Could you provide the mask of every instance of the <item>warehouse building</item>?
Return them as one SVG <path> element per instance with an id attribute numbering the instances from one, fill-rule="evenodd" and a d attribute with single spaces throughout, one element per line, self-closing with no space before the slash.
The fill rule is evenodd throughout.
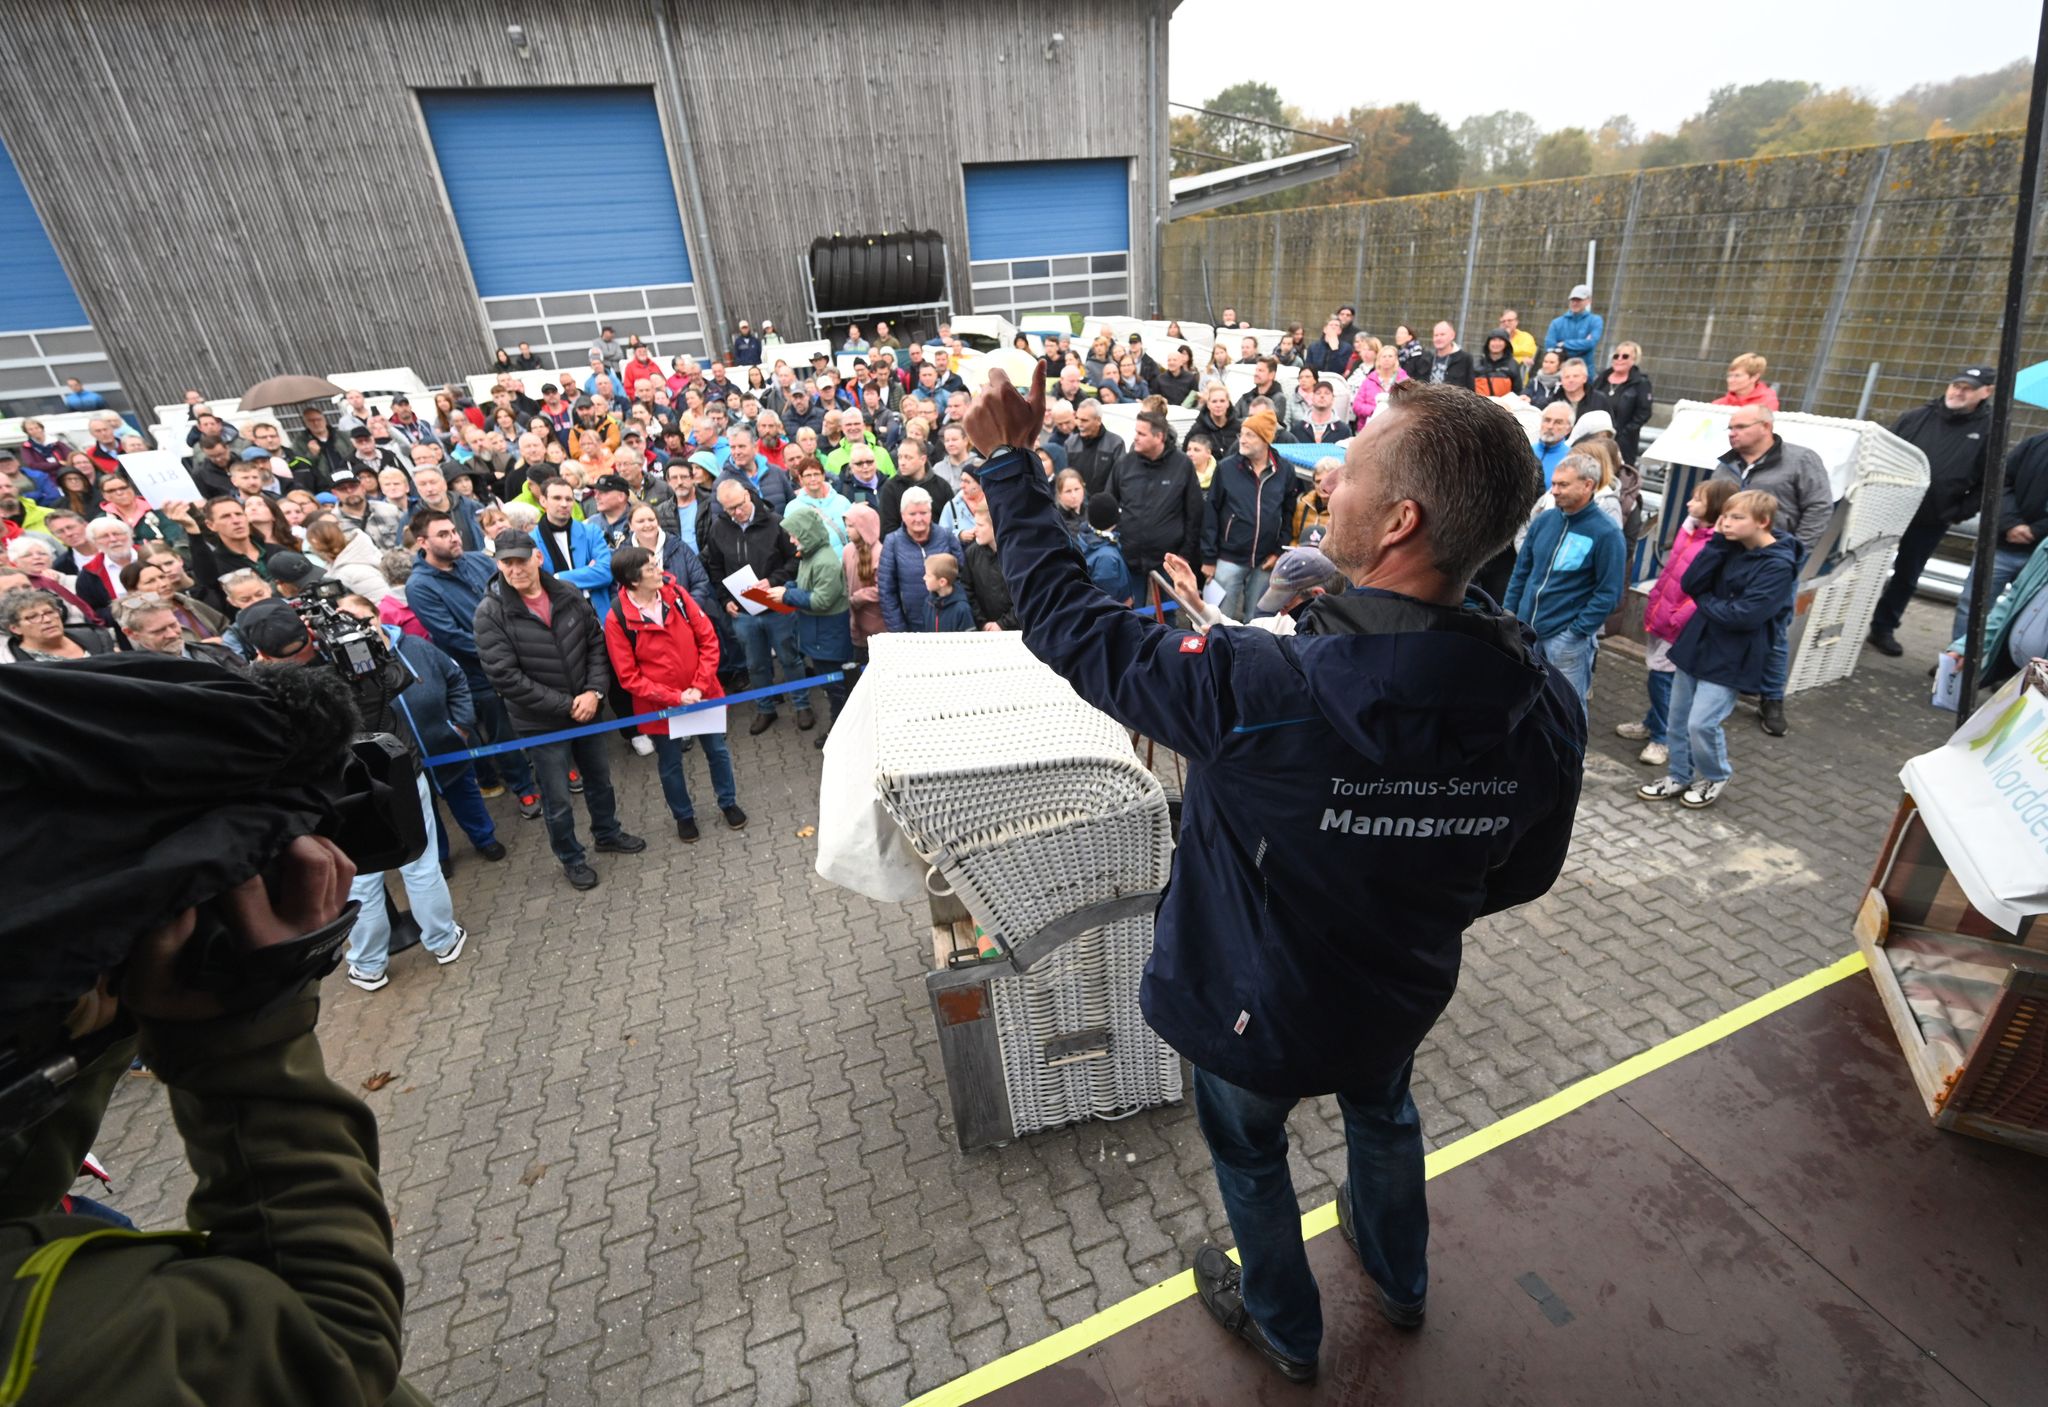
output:
<path id="1" fill-rule="evenodd" d="M 547 362 L 576 362 L 602 324 L 651 339 L 662 356 L 724 349 L 742 317 L 808 338 L 814 311 L 837 333 L 852 307 L 1013 313 L 1047 307 L 1109 314 L 1150 310 L 1167 201 L 1165 50 L 1173 0 L 800 5 L 636 0 L 601 7 L 449 0 L 430 5 L 0 0 L 0 49 L 16 79 L 0 87 L 0 414 L 50 410 L 67 376 L 134 407 L 176 402 L 188 386 L 223 397 L 269 374 L 410 365 L 431 383 L 485 368 L 492 348 L 528 340 Z"/>

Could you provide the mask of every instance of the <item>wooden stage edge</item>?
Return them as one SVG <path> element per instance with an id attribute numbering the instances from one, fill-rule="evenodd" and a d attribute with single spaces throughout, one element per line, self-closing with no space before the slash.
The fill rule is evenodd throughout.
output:
<path id="1" fill-rule="evenodd" d="M 2048 1160 L 1931 1128 L 1875 992 L 1855 953 L 1431 1154 L 1431 1318 L 1421 1333 L 1403 1336 L 1382 1323 L 1326 1203 L 1302 1218 L 1327 1324 L 1317 1386 L 1289 1385 L 1208 1319 L 1185 1272 L 920 1397 L 910 1407 L 1126 1407 L 1236 1403 L 1452 1404 L 1590 1401 L 1693 1403 L 2039 1404 L 2048 1369 Z"/>

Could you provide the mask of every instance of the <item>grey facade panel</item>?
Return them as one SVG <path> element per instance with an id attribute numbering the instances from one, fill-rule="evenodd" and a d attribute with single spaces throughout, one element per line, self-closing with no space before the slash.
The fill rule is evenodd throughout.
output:
<path id="1" fill-rule="evenodd" d="M 1147 23 L 1173 1 L 996 0 L 970 9 L 863 6 L 840 11 L 710 0 L 512 8 L 477 0 L 374 9 L 310 0 L 287 6 L 207 0 L 0 0 L 0 63 L 92 95 L 52 123 L 38 95 L 49 85 L 0 84 L 0 128 L 83 302 L 136 405 L 174 402 L 188 385 L 226 396 L 267 375 L 409 364 L 430 382 L 484 369 L 492 343 L 413 94 L 422 88 L 652 85 L 660 106 L 698 286 L 715 270 L 726 314 L 804 334 L 800 257 L 816 236 L 936 228 L 950 251 L 956 307 L 971 309 L 960 166 L 967 162 L 1132 157 L 1140 185 L 1132 223 L 1147 222 Z M 604 166 L 568 152 L 546 196 L 561 205 L 564 236 L 603 238 L 600 186 L 578 201 L 573 178 Z M 686 130 L 709 231 L 698 229 L 684 171 Z M 667 23 L 680 92 L 662 56 L 655 16 Z M 526 31 L 523 52 L 505 33 L 514 21 Z M 1053 32 L 1066 36 L 1049 61 L 1043 54 Z M 1139 253 L 1141 298 L 1151 287 Z"/>

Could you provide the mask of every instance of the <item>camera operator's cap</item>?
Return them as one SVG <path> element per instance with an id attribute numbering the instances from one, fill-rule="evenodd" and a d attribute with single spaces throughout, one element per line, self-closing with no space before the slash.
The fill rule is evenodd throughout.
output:
<path id="1" fill-rule="evenodd" d="M 272 580 L 295 585 L 300 585 L 325 579 L 326 573 L 308 558 L 299 552 L 287 550 L 273 554 L 268 563 Z"/>
<path id="2" fill-rule="evenodd" d="M 1995 368 L 1987 365 L 1972 365 L 1964 368 L 1953 377 L 1951 383 L 1967 383 L 1976 388 L 1995 385 L 1997 373 Z"/>
<path id="3" fill-rule="evenodd" d="M 293 607 L 285 601 L 273 598 L 255 603 L 243 609 L 234 620 L 235 628 L 245 642 L 261 654 L 277 660 L 292 657 L 312 644 L 309 631 Z"/>
<path id="4" fill-rule="evenodd" d="M 1568 296 L 1568 300 L 1585 300 L 1590 301 L 1591 291 L 1589 285 L 1583 283 L 1573 286 Z"/>
<path id="5" fill-rule="evenodd" d="M 612 474 L 597 476 L 593 486 L 594 492 L 613 492 L 631 494 L 631 486 L 623 476 Z"/>
<path id="6" fill-rule="evenodd" d="M 267 461 L 272 457 L 270 451 L 254 446 L 249 446 L 242 450 L 239 457 L 242 462 Z"/>
<path id="7" fill-rule="evenodd" d="M 1297 546 L 1285 551 L 1273 568 L 1268 587 L 1257 602 L 1257 609 L 1264 612 L 1280 611 L 1295 597 L 1316 588 L 1341 589 L 1341 575 L 1323 552 L 1316 548 Z"/>
<path id="8" fill-rule="evenodd" d="M 536 547 L 530 534 L 516 529 L 506 529 L 500 531 L 493 540 L 493 554 L 499 561 L 528 559 L 535 555 Z"/>

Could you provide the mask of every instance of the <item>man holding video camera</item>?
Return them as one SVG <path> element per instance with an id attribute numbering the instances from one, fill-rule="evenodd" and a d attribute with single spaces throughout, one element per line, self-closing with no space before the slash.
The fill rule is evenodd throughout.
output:
<path id="1" fill-rule="evenodd" d="M 365 1105 L 326 1076 L 315 1034 L 319 976 L 330 969 L 353 916 L 351 850 L 376 865 L 394 863 L 418 837 L 398 838 L 385 807 L 363 822 L 349 765 L 359 719 L 340 683 L 323 670 L 231 672 L 210 664 L 133 651 L 64 666 L 0 670 L 0 713 L 20 723 L 1 741 L 9 776 L 43 800 L 38 826 L 7 828 L 0 854 L 10 873 L 37 876 L 0 909 L 0 1284 L 7 1288 L 0 1393 L 10 1403 L 423 1404 L 400 1378 L 402 1282 L 378 1176 L 376 1123 Z M 52 1210 L 76 1176 L 113 1088 L 138 1048 L 164 1086 L 196 1180 L 185 1231 L 139 1233 Z M 151 766 L 132 767 L 136 734 L 147 733 Z"/>
<path id="2" fill-rule="evenodd" d="M 1536 493 L 1535 461 L 1513 416 L 1465 390 L 1401 383 L 1349 448 L 1331 494 L 1325 552 L 1351 589 L 1314 596 L 1291 636 L 1226 625 L 1198 634 L 1149 621 L 1096 589 L 1070 543 L 1032 448 L 1045 410 L 1042 367 L 1027 401 L 996 371 L 968 417 L 1004 571 L 1030 649 L 1092 705 L 1188 759 L 1181 830 L 1139 997 L 1148 1024 L 1192 1063 L 1195 1107 L 1242 1264 L 1209 1245 L 1194 1256 L 1195 1288 L 1213 1316 L 1292 1382 L 1314 1381 L 1324 1324 L 1287 1159 L 1286 1117 L 1300 1099 L 1333 1094 L 1344 1116 L 1351 1174 L 1338 1193 L 1339 1226 L 1394 1326 L 1421 1325 L 1427 1286 L 1423 1137 L 1409 1086 L 1415 1051 L 1454 994 L 1465 930 L 1476 918 L 1540 896 L 1554 883 L 1567 853 L 1583 769 L 1585 722 L 1575 696 L 1523 626 L 1467 587 L 1526 519 Z"/>
<path id="3" fill-rule="evenodd" d="M 453 963 L 461 957 L 469 934 L 455 919 L 446 879 L 440 870 L 435 834 L 436 818 L 425 775 L 415 749 L 415 730 L 396 715 L 403 706 L 400 696 L 412 681 L 408 667 L 392 653 L 377 624 L 357 622 L 355 627 L 385 647 L 376 669 L 352 680 L 359 708 L 372 731 L 390 733 L 403 741 L 414 763 L 415 783 L 426 829 L 426 846 L 399 871 L 423 945 L 441 966 Z M 272 599 L 245 609 L 236 620 L 241 637 L 255 650 L 258 663 L 298 667 L 323 663 L 327 654 L 298 611 L 284 601 Z M 349 895 L 362 905 L 348 948 L 347 981 L 372 993 L 390 984 L 387 968 L 391 935 L 383 873 L 357 874 Z"/>

